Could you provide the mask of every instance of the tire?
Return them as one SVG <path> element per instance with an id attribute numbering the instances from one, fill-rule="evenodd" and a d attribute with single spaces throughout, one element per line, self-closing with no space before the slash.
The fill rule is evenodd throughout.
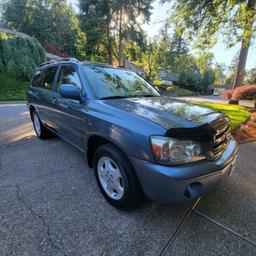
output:
<path id="1" fill-rule="evenodd" d="M 46 139 L 50 138 L 52 135 L 50 131 L 43 125 L 38 115 L 35 110 L 32 113 L 32 120 L 34 129 L 36 134 L 38 138 L 43 139 L 43 140 Z"/>
<path id="2" fill-rule="evenodd" d="M 123 152 L 113 145 L 111 144 L 106 144 L 99 147 L 94 155 L 94 161 L 93 165 L 98 185 L 103 195 L 108 202 L 115 207 L 122 210 L 131 210 L 136 208 L 140 203 L 143 196 L 140 184 L 133 168 L 131 164 Z"/>

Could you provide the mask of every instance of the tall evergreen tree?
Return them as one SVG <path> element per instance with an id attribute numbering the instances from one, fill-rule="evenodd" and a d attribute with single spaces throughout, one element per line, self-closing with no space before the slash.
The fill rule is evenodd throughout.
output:
<path id="1" fill-rule="evenodd" d="M 136 39 L 136 36 L 140 41 L 142 37 L 138 34 L 142 32 L 137 18 L 140 17 L 142 22 L 149 21 L 152 0 L 146 0 L 142 1 L 136 0 L 95 0 L 79 0 L 80 14 L 80 19 L 82 27 L 88 36 L 88 45 L 93 53 L 97 53 L 98 45 L 104 45 L 107 50 L 108 60 L 109 64 L 113 64 L 113 56 L 115 55 L 116 59 L 120 62 L 123 48 L 122 45 L 122 40 L 125 38 L 129 38 Z"/>
<path id="2" fill-rule="evenodd" d="M 12 0 L 5 7 L 4 17 L 9 27 L 21 32 L 27 33 L 28 35 L 36 37 L 44 46 L 46 42 L 62 46 L 65 51 L 72 55 L 76 54 L 75 44 L 79 30 L 79 22 L 73 9 L 68 4 L 66 0 Z"/>

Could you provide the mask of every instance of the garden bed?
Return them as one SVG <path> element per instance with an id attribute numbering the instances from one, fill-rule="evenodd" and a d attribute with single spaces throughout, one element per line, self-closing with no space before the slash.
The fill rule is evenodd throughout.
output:
<path id="1" fill-rule="evenodd" d="M 256 113 L 254 112 L 255 113 L 250 113 L 250 115 L 249 119 L 238 128 L 232 132 L 233 135 L 239 143 L 243 143 L 252 141 L 256 140 Z"/>
<path id="2" fill-rule="evenodd" d="M 243 143 L 251 141 L 256 140 L 256 113 L 254 112 L 250 113 L 247 108 L 240 106 L 236 105 L 222 104 L 206 103 L 202 103 L 194 102 L 194 104 L 195 104 L 213 109 L 219 111 L 223 112 L 229 117 L 231 126 L 232 134 L 239 143 Z"/>

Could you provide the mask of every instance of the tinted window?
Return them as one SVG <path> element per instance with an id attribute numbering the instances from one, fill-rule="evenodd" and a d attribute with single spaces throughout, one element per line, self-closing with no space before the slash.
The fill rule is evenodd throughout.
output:
<path id="1" fill-rule="evenodd" d="M 120 96 L 123 97 L 129 97 L 152 96 L 159 96 L 159 93 L 145 80 L 135 73 L 127 70 L 109 67 L 87 66 L 83 66 L 83 69 L 91 87 L 96 95 L 100 98 Z"/>
<path id="2" fill-rule="evenodd" d="M 60 73 L 57 86 L 57 91 L 59 92 L 60 85 L 63 84 L 72 84 L 78 87 L 81 92 L 82 88 L 80 80 L 77 72 L 73 66 L 67 65 L 61 67 Z"/>
<path id="3" fill-rule="evenodd" d="M 47 68 L 44 74 L 44 76 L 41 83 L 41 87 L 51 90 L 54 82 L 54 78 L 57 70 L 57 67 L 50 67 L 48 68 Z"/>
<path id="4" fill-rule="evenodd" d="M 41 82 L 41 78 L 42 70 L 37 70 L 34 74 L 34 75 L 32 79 L 32 86 L 37 87 L 39 87 Z"/>

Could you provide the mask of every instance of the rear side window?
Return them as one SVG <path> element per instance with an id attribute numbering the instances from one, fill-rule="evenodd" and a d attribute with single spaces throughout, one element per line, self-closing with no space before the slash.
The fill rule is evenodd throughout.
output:
<path id="1" fill-rule="evenodd" d="M 48 68 L 47 68 L 45 72 L 41 83 L 41 87 L 46 89 L 51 90 L 53 86 L 55 76 L 57 69 L 57 67 L 50 67 Z"/>
<path id="2" fill-rule="evenodd" d="M 31 81 L 32 86 L 37 87 L 39 87 L 41 83 L 41 78 L 42 70 L 37 70 L 34 74 L 33 78 L 32 79 L 32 83 Z"/>

